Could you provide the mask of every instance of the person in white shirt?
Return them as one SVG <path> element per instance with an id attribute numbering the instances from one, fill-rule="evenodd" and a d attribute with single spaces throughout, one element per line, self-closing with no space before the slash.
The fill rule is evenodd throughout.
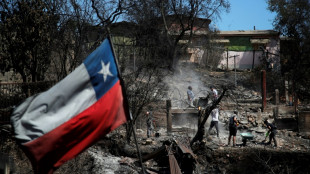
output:
<path id="1" fill-rule="evenodd" d="M 211 86 L 210 88 L 212 93 L 212 100 L 214 101 L 218 99 L 218 92 L 215 88 Z"/>
<path id="2" fill-rule="evenodd" d="M 212 119 L 209 130 L 208 129 L 208 133 L 209 135 L 211 130 L 214 126 L 216 128 L 217 136 L 218 138 L 219 136 L 219 130 L 218 126 L 219 116 L 219 110 L 217 106 L 216 108 L 214 108 L 211 112 Z"/>

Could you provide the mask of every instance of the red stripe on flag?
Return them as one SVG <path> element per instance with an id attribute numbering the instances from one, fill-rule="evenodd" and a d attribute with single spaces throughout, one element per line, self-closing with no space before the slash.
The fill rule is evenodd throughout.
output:
<path id="1" fill-rule="evenodd" d="M 92 145 L 102 137 L 119 126 L 127 121 L 127 118 L 125 114 L 123 103 L 123 96 L 119 80 L 105 95 L 89 108 L 53 130 L 30 142 L 24 144 L 26 154 L 30 159 L 35 170 L 39 173 L 51 173 L 68 160 L 73 158 L 84 150 Z"/>

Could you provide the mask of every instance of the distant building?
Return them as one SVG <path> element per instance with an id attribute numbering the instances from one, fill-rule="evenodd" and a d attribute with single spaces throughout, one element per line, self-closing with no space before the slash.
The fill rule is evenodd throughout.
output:
<path id="1" fill-rule="evenodd" d="M 186 24 L 182 27 L 187 28 L 188 27 L 192 27 L 192 31 L 189 30 L 185 31 L 183 38 L 179 40 L 179 44 L 182 45 L 182 44 L 187 45 L 187 47 L 186 52 L 178 55 L 181 61 L 186 61 L 191 62 L 200 63 L 202 58 L 205 51 L 204 45 L 206 44 L 207 40 L 207 36 L 210 32 L 209 25 L 212 21 L 210 19 L 202 18 L 195 18 L 194 23 L 193 21 L 193 26 L 187 26 L 189 20 L 187 17 L 183 17 L 183 24 Z M 179 20 L 177 16 L 171 15 L 172 16 L 167 16 L 167 20 L 168 32 L 171 36 L 176 36 L 180 35 L 181 30 L 182 26 L 180 24 Z"/>
<path id="2" fill-rule="evenodd" d="M 251 30 L 247 31 L 241 30 L 236 31 L 220 31 L 218 34 L 220 39 L 213 40 L 213 42 L 220 43 L 225 46 L 226 51 L 224 52 L 223 57 L 220 63 L 219 67 L 223 67 L 226 69 L 232 69 L 236 66 L 237 69 L 253 69 L 256 67 L 261 65 L 267 69 L 280 70 L 280 56 L 278 55 L 280 50 L 280 36 L 279 32 L 272 30 Z"/>
<path id="3" fill-rule="evenodd" d="M 182 31 L 182 27 L 187 28 L 182 38 L 178 43 L 180 45 L 186 45 L 186 51 L 181 50 L 177 53 L 181 61 L 193 62 L 198 63 L 200 62 L 204 54 L 204 50 L 203 46 L 206 44 L 207 36 L 209 32 L 209 25 L 211 22 L 211 19 L 197 18 L 193 21 L 193 26 L 188 26 L 189 20 L 187 17 L 183 17 L 183 27 L 180 23 L 180 19 L 175 15 L 166 16 L 166 25 L 168 28 L 168 34 L 173 37 L 178 37 Z M 130 35 L 128 31 L 132 31 L 136 30 L 140 27 L 134 23 L 126 22 L 118 22 L 120 23 L 115 23 L 111 25 L 111 30 L 113 42 L 114 46 L 122 46 L 122 47 L 131 45 L 136 44 L 136 46 L 147 44 L 142 42 L 143 41 L 135 40 L 139 42 L 137 43 L 134 39 L 132 34 Z M 153 21 L 153 24 L 158 26 L 157 27 L 151 28 L 155 30 L 159 29 L 161 33 L 165 32 L 163 30 L 165 27 L 162 21 L 162 18 L 157 18 L 159 19 Z M 116 53 L 118 50 L 116 47 Z M 189 29 L 192 28 L 192 31 Z"/>

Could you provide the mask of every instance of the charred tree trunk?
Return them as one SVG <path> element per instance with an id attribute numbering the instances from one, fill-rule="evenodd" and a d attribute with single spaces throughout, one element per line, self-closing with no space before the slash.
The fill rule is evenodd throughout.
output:
<path id="1" fill-rule="evenodd" d="M 202 141 L 203 140 L 203 136 L 205 133 L 205 131 L 204 126 L 200 129 L 197 130 L 199 131 L 203 131 L 196 134 L 198 134 L 197 141 Z M 198 115 L 198 126 L 201 125 L 204 114 L 204 111 L 200 109 L 199 108 Z"/>
<path id="2" fill-rule="evenodd" d="M 205 124 L 212 110 L 218 105 L 225 94 L 227 90 L 226 86 L 225 88 L 224 86 L 223 91 L 221 95 L 217 100 L 213 102 L 211 106 L 206 108 L 203 115 L 203 119 L 198 127 L 198 130 L 194 138 L 191 140 L 190 145 L 192 146 L 194 142 L 201 140 L 202 140 L 202 139 L 204 135 L 204 130 Z"/>

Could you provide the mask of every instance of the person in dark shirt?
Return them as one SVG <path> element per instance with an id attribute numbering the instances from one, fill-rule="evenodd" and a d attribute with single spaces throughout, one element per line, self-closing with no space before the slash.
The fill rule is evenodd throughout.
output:
<path id="1" fill-rule="evenodd" d="M 154 122 L 153 118 L 152 113 L 151 111 L 147 111 L 146 113 L 147 117 L 147 136 L 148 138 L 152 136 L 153 134 L 154 126 Z"/>
<path id="2" fill-rule="evenodd" d="M 277 144 L 276 137 L 275 137 L 277 132 L 276 127 L 276 126 L 270 123 L 266 120 L 265 119 L 264 123 L 268 129 L 268 132 L 267 132 L 265 140 L 266 140 L 266 139 L 269 135 L 269 142 L 265 143 L 268 145 L 270 145 L 272 140 L 274 141 L 274 147 L 277 147 Z"/>
<path id="3" fill-rule="evenodd" d="M 231 138 L 233 135 L 233 146 L 237 145 L 236 144 L 236 136 L 238 123 L 237 118 L 237 113 L 239 112 L 235 111 L 234 110 L 234 114 L 230 117 L 229 122 L 229 132 L 228 145 L 230 145 Z"/>
<path id="4" fill-rule="evenodd" d="M 192 90 L 192 87 L 190 86 L 188 86 L 187 94 L 188 98 L 188 103 L 190 107 L 194 107 L 193 104 L 194 98 L 195 96 Z"/>

